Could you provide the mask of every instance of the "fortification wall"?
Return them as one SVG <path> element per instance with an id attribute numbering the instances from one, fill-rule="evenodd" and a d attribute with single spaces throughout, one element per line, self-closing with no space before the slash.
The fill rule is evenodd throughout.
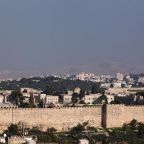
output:
<path id="1" fill-rule="evenodd" d="M 140 122 L 144 122 L 144 106 L 133 106 L 117 105 L 107 105 L 106 108 L 106 127 L 110 128 L 113 127 L 119 127 L 123 126 L 124 123 L 128 123 L 132 120 L 135 119 L 139 121 Z"/>
<path id="2" fill-rule="evenodd" d="M 97 106 L 95 107 L 89 107 L 69 108 L 64 108 L 44 109 L 0 109 L 0 130 L 4 130 L 5 129 L 12 123 L 17 123 L 22 122 L 28 126 L 29 127 L 39 126 L 44 130 L 45 130 L 49 127 L 54 127 L 59 130 L 66 130 L 78 124 L 79 123 L 87 122 L 88 121 L 90 125 L 97 127 L 101 127 L 101 123 L 102 115 L 101 117 L 102 110 L 101 106 Z"/>
<path id="3" fill-rule="evenodd" d="M 42 130 L 46 130 L 49 127 L 54 127 L 59 130 L 62 131 L 67 130 L 72 127 L 77 125 L 78 123 L 89 122 L 90 125 L 96 127 L 106 127 L 110 128 L 115 127 L 121 127 L 124 123 L 128 123 L 133 119 L 135 119 L 141 122 L 144 122 L 144 106 L 135 106 L 115 105 L 105 105 L 107 106 L 84 107 L 68 108 L 64 108 L 44 109 L 17 109 L 0 109 L 0 131 L 7 129 L 7 128 L 11 123 L 15 123 L 16 124 L 20 122 L 24 123 L 27 126 L 31 128 L 35 126 L 39 126 Z"/>

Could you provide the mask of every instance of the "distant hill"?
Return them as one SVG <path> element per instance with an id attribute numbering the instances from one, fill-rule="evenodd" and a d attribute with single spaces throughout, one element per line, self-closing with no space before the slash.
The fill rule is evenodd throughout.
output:
<path id="1" fill-rule="evenodd" d="M 88 64 L 82 65 L 70 66 L 56 69 L 55 71 L 51 71 L 49 68 L 49 71 L 45 71 L 45 73 L 54 74 L 75 74 L 81 72 L 89 72 L 99 74 L 116 74 L 117 72 L 126 73 L 144 73 L 144 64 L 129 64 L 117 62 L 100 62 L 102 63 Z M 40 69 L 40 71 L 38 72 L 20 72 L 14 71 L 16 72 L 4 71 L 0 71 L 0 79 L 18 78 L 21 77 L 28 77 L 33 75 L 35 76 L 43 74 Z"/>
<path id="2" fill-rule="evenodd" d="M 116 62 L 114 62 L 110 63 L 107 62 L 103 63 L 93 64 L 87 65 L 89 64 L 83 65 L 79 65 L 72 67 L 71 66 L 63 68 L 59 70 L 57 70 L 57 73 L 69 73 L 73 74 L 78 73 L 83 71 L 86 72 L 90 72 L 100 74 L 114 74 L 118 72 L 125 73 L 144 73 L 144 63 L 143 65 L 141 64 L 142 65 L 134 64 L 123 64 Z"/>

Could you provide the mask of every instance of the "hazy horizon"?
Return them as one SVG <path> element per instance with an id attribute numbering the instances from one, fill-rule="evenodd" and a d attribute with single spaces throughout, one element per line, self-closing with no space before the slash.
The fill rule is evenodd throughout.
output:
<path id="1" fill-rule="evenodd" d="M 96 0 L 78 0 L 69 1 L 65 0 L 48 0 L 50 1 L 45 0 L 41 1 L 37 0 L 28 0 L 22 1 L 16 0 L 12 1 L 10 0 L 4 1 L 0 1 L 0 72 L 27 73 L 49 73 L 62 72 L 85 71 L 99 73 L 114 73 L 118 71 L 123 72 L 144 72 L 144 63 L 143 59 L 144 47 L 144 8 L 143 10 L 144 1 L 140 0 L 135 1 L 135 0 L 128 1 L 124 0 L 119 1 L 111 0 Z"/>

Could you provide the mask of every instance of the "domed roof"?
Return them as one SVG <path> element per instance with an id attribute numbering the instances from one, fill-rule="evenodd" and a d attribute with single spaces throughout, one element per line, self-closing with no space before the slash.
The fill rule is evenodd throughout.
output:
<path id="1" fill-rule="evenodd" d="M 77 87 L 74 89 L 74 93 L 78 93 L 79 94 L 81 90 L 79 87 Z"/>

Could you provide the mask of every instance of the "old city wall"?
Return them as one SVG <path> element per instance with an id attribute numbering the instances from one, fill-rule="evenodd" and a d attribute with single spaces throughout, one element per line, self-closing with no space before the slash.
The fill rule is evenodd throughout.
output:
<path id="1" fill-rule="evenodd" d="M 17 123 L 21 122 L 28 126 L 29 127 L 39 126 L 41 129 L 45 130 L 49 127 L 54 127 L 59 130 L 65 130 L 78 124 L 78 123 L 89 122 L 90 125 L 97 127 L 101 127 L 101 123 L 102 115 L 101 117 L 102 110 L 101 106 L 97 106 L 95 107 L 90 107 L 68 108 L 64 108 L 44 109 L 0 109 L 0 130 L 4 130 L 5 129 L 12 123 Z"/>
<path id="2" fill-rule="evenodd" d="M 119 127 L 123 126 L 124 123 L 128 123 L 132 120 L 135 119 L 140 122 L 144 122 L 144 106 L 133 106 L 117 105 L 107 105 L 106 107 L 106 111 L 105 115 L 106 119 L 105 124 L 106 122 L 106 127 L 110 128 L 113 127 Z"/>
<path id="3" fill-rule="evenodd" d="M 78 123 L 89 122 L 89 125 L 96 127 L 106 127 L 110 128 L 115 127 L 121 127 L 124 123 L 128 123 L 129 122 L 133 119 L 135 119 L 141 122 L 144 122 L 144 106 L 135 106 L 115 105 L 105 105 L 107 106 L 83 107 L 63 108 L 43 109 L 14 109 L 0 109 L 0 131 L 7 129 L 7 128 L 11 123 L 15 123 L 16 124 L 20 122 L 29 127 L 39 126 L 42 130 L 46 130 L 49 127 L 54 127 L 59 130 L 66 130 L 72 127 L 77 125 Z"/>

